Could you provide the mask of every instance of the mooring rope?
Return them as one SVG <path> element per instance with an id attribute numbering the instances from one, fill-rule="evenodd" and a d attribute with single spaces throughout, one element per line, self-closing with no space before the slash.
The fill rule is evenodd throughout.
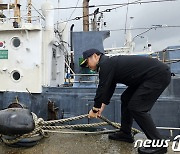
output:
<path id="1" fill-rule="evenodd" d="M 88 117 L 88 114 L 83 114 L 85 115 L 82 115 L 74 117 L 64 119 L 54 120 L 46 121 L 42 121 L 38 124 L 43 125 L 51 125 L 55 124 L 68 122 L 71 121 L 78 120 L 83 118 Z"/>
<path id="2" fill-rule="evenodd" d="M 104 129 L 106 130 L 98 131 L 92 131 L 94 132 L 88 131 L 74 131 L 60 130 L 43 130 L 44 133 L 53 133 L 68 134 L 85 134 L 86 135 L 91 134 L 91 135 L 95 134 L 96 135 L 101 134 L 105 134 L 114 133 L 120 130 L 118 129 L 110 130 Z"/>
<path id="3" fill-rule="evenodd" d="M 84 128 L 97 127 L 106 125 L 110 125 L 117 129 L 113 130 L 106 130 L 94 132 L 74 132 L 75 135 L 76 134 L 102 134 L 107 133 L 120 131 L 119 130 L 122 124 L 118 123 L 112 122 L 103 116 L 98 117 L 105 122 L 103 122 L 87 124 L 66 125 L 58 126 L 52 126 L 52 125 L 65 123 L 66 122 L 77 120 L 87 117 L 88 117 L 88 114 L 86 114 L 74 117 L 63 119 L 47 121 L 45 121 L 41 118 L 38 118 L 36 114 L 34 113 L 32 113 L 33 119 L 35 123 L 35 129 L 31 132 L 30 133 L 19 136 L 18 136 L 14 139 L 8 139 L 1 137 L 4 143 L 9 144 L 13 144 L 18 142 L 25 138 L 28 138 L 38 134 L 43 136 L 46 137 L 47 137 L 45 133 L 49 132 L 53 132 L 64 133 L 61 131 L 55 131 L 53 130 L 64 129 L 73 129 Z M 134 134 L 142 132 L 138 130 L 139 129 L 132 128 L 133 135 Z M 65 133 L 70 133 L 72 134 L 73 132 L 67 132 Z"/>
<path id="4" fill-rule="evenodd" d="M 1 137 L 3 142 L 7 144 L 12 144 L 16 143 L 25 138 L 31 137 L 36 134 L 38 134 L 38 131 L 40 134 L 41 128 L 39 127 L 37 128 L 35 128 L 31 133 L 20 135 L 22 136 L 16 136 L 16 138 L 14 139 L 7 139 L 3 137 Z"/>

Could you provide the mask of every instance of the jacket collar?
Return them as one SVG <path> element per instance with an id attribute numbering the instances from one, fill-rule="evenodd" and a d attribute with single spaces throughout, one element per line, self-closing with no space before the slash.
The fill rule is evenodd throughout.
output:
<path id="1" fill-rule="evenodd" d="M 100 57 L 99 61 L 97 65 L 97 71 L 99 72 L 101 66 L 103 62 L 107 59 L 108 59 L 108 56 L 105 56 L 103 53 Z"/>

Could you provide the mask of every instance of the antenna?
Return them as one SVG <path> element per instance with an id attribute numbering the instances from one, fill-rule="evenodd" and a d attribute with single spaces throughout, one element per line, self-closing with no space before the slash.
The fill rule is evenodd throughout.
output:
<path id="1" fill-rule="evenodd" d="M 58 9 L 58 20 L 59 20 L 60 16 L 60 9 Z M 58 0 L 58 8 L 60 7 L 60 0 Z M 57 22 L 58 22 L 58 21 L 57 21 Z"/>

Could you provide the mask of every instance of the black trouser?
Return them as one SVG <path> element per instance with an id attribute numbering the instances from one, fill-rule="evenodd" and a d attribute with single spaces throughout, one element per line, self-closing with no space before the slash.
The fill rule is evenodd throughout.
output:
<path id="1" fill-rule="evenodd" d="M 170 82 L 171 78 L 171 74 L 169 69 L 163 70 L 155 75 L 150 77 L 149 78 L 150 74 L 146 76 L 142 83 L 137 86 L 129 87 L 125 90 L 121 96 L 121 103 L 122 101 L 121 108 L 121 126 L 122 124 L 121 130 L 127 133 L 130 133 L 133 121 L 133 117 L 137 123 L 143 131 L 149 140 L 150 139 L 162 139 L 162 138 L 155 126 L 154 122 L 153 121 L 149 112 L 158 98 L 168 85 Z"/>

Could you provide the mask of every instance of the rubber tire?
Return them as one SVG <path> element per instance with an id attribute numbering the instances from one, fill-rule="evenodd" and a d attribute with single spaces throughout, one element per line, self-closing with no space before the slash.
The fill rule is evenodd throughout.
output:
<path id="1" fill-rule="evenodd" d="M 37 134 L 35 135 L 34 136 L 29 138 L 25 138 L 16 143 L 12 144 L 5 144 L 12 147 L 31 147 L 36 145 L 43 137 L 42 135 Z M 1 139 L 2 138 L 10 140 L 12 139 L 12 140 L 16 138 L 12 136 L 2 135 Z"/>
<path id="2" fill-rule="evenodd" d="M 25 147 L 32 147 L 38 144 L 38 141 L 34 141 L 36 142 L 18 142 L 14 144 L 6 144 L 7 146 L 16 148 Z"/>

